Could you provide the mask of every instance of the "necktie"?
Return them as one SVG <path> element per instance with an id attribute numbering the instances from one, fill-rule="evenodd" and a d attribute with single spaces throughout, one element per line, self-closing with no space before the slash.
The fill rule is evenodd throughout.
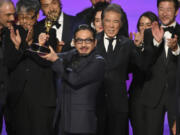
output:
<path id="1" fill-rule="evenodd" d="M 106 38 L 109 42 L 107 53 L 110 54 L 114 53 L 113 52 L 113 45 L 112 44 L 114 40 L 114 38 Z"/>

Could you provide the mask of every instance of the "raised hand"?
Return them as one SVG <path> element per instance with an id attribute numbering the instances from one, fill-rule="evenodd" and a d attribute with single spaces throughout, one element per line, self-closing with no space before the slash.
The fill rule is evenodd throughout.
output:
<path id="1" fill-rule="evenodd" d="M 33 36 L 34 32 L 33 27 L 34 26 L 30 25 L 28 27 L 28 33 L 26 39 L 26 43 L 27 41 L 28 45 L 31 45 L 33 41 Z"/>
<path id="2" fill-rule="evenodd" d="M 138 33 L 133 33 L 134 37 L 134 44 L 138 47 L 142 44 L 144 37 L 144 33 L 136 32 Z"/>
<path id="3" fill-rule="evenodd" d="M 178 38 L 176 34 L 174 37 L 175 38 L 167 39 L 168 44 L 167 42 L 167 44 L 169 48 L 173 51 L 176 51 L 178 48 Z"/>
<path id="4" fill-rule="evenodd" d="M 21 43 L 21 37 L 19 33 L 19 32 L 18 28 L 15 32 L 14 29 L 14 28 L 12 25 L 10 28 L 10 37 L 15 46 L 15 47 L 18 51 Z"/>
<path id="5" fill-rule="evenodd" d="M 155 40 L 159 43 L 162 41 L 164 35 L 164 31 L 162 27 L 159 27 L 158 22 L 157 23 L 156 21 L 152 23 L 152 34 Z"/>

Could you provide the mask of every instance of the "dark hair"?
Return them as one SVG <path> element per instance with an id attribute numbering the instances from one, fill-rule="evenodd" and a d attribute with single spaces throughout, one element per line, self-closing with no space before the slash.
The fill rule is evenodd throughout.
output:
<path id="1" fill-rule="evenodd" d="M 59 6 L 62 11 L 62 5 L 61 0 L 56 0 L 59 1 Z M 41 0 L 38 0 L 40 4 L 40 9 L 41 7 Z"/>
<path id="2" fill-rule="evenodd" d="M 40 5 L 39 0 L 19 0 L 17 4 L 16 5 L 16 9 L 17 13 L 21 12 L 22 8 L 24 8 L 26 12 L 33 11 L 34 11 L 36 15 L 38 14 L 40 9 Z"/>
<path id="3" fill-rule="evenodd" d="M 122 25 L 118 33 L 119 35 L 123 35 L 124 36 L 129 37 L 128 30 L 128 22 L 126 13 L 124 11 L 120 5 L 115 4 L 111 4 L 107 6 L 102 13 L 102 17 L 101 15 L 102 20 L 103 20 L 106 13 L 107 12 L 112 11 L 117 13 L 121 15 L 121 21 Z"/>
<path id="4" fill-rule="evenodd" d="M 177 11 L 179 7 L 179 5 L 178 0 L 157 0 L 157 7 L 159 7 L 159 5 L 161 2 L 165 2 L 165 1 L 169 2 L 173 2 L 174 4 L 175 10 Z"/>
<path id="5" fill-rule="evenodd" d="M 74 39 L 78 31 L 79 32 L 81 30 L 87 30 L 91 32 L 93 36 L 94 40 L 96 37 L 96 33 L 94 29 L 89 25 L 85 24 L 82 24 L 78 26 L 74 32 Z"/>
<path id="6" fill-rule="evenodd" d="M 150 11 L 146 11 L 148 12 L 145 12 L 140 16 L 138 20 L 137 27 L 137 28 L 139 32 L 140 21 L 142 17 L 148 17 L 146 18 L 150 19 L 151 23 L 155 21 L 159 22 L 159 20 L 157 16 L 152 12 Z"/>
<path id="7" fill-rule="evenodd" d="M 97 2 L 99 3 L 95 4 L 94 9 L 92 15 L 92 21 L 90 21 L 94 23 L 96 14 L 98 13 L 96 12 L 102 11 L 103 13 L 103 10 L 110 4 L 107 2 Z"/>

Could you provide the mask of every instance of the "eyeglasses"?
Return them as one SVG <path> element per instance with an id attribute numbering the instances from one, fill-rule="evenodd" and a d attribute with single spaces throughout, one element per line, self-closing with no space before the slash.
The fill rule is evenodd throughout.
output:
<path id="1" fill-rule="evenodd" d="M 28 15 L 18 14 L 18 19 L 25 20 L 23 19 L 27 20 L 31 20 L 35 18 L 36 16 L 37 15 L 30 16 L 32 15 Z"/>
<path id="2" fill-rule="evenodd" d="M 83 44 L 83 40 L 86 44 L 90 44 L 95 40 L 90 38 L 85 39 L 77 38 L 76 40 L 75 38 L 75 43 L 79 44 Z"/>

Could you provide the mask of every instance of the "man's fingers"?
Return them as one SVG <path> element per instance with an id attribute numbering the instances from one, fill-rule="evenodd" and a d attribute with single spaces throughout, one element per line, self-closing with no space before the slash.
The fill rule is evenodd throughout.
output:
<path id="1" fill-rule="evenodd" d="M 20 36 L 18 28 L 16 31 L 16 35 L 19 36 Z"/>
<path id="2" fill-rule="evenodd" d="M 50 45 L 49 48 L 51 53 L 55 53 L 52 47 Z"/>

